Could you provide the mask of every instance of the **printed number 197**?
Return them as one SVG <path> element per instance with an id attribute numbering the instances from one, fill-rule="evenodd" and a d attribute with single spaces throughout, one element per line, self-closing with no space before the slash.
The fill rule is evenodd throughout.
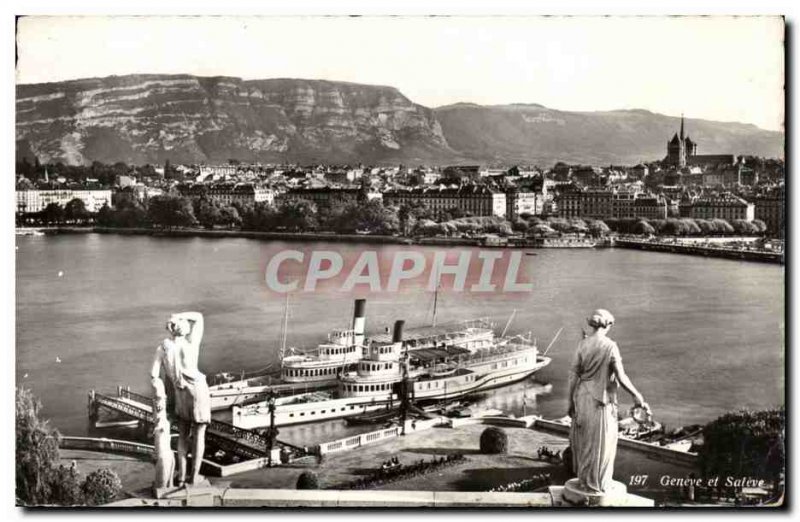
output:
<path id="1" fill-rule="evenodd" d="M 629 485 L 634 486 L 645 486 L 648 478 L 648 475 L 644 474 L 646 475 L 631 475 Z"/>

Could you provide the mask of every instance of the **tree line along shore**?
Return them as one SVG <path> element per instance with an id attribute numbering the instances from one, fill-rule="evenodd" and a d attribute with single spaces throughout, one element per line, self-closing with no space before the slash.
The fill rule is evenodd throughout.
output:
<path id="1" fill-rule="evenodd" d="M 764 236 L 768 228 L 762 220 L 674 218 L 657 219 L 635 218 L 611 218 L 605 219 L 549 217 L 522 214 L 512 219 L 496 216 L 473 216 L 455 207 L 436 220 L 432 211 L 423 204 L 405 204 L 398 207 L 384 205 L 382 201 L 332 202 L 321 206 L 304 199 L 288 199 L 274 206 L 266 203 L 244 204 L 237 202 L 227 205 L 214 199 L 167 195 L 140 200 L 130 195 L 124 195 L 115 202 L 114 207 L 104 206 L 96 212 L 89 212 L 82 200 L 75 198 L 63 206 L 52 202 L 41 211 L 17 216 L 17 227 L 96 227 L 100 230 L 138 230 L 142 232 L 187 234 L 194 230 L 230 235 L 237 233 L 264 233 L 285 235 L 318 234 L 357 235 L 363 239 L 369 236 L 377 237 L 470 239 L 485 236 L 542 238 L 573 234 L 601 238 L 612 235 L 699 237 L 718 236 Z"/>

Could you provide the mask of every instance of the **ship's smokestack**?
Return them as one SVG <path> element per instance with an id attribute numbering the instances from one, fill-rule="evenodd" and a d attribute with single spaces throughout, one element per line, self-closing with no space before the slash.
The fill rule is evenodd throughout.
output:
<path id="1" fill-rule="evenodd" d="M 403 331 L 405 320 L 398 320 L 395 322 L 392 341 L 394 343 L 401 343 L 403 339 Z"/>
<path id="2" fill-rule="evenodd" d="M 353 322 L 354 342 L 355 345 L 363 345 L 364 341 L 365 327 L 365 313 L 366 299 L 355 299 Z"/>

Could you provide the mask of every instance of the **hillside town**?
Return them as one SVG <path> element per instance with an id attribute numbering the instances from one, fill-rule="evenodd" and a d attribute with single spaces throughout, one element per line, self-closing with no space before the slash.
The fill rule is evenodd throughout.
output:
<path id="1" fill-rule="evenodd" d="M 94 163 L 83 167 L 24 160 L 17 163 L 17 221 L 19 226 L 78 224 L 119 227 L 189 227 L 300 232 L 327 230 L 344 233 L 461 237 L 472 234 L 540 236 L 589 233 L 595 236 L 611 232 L 684 236 L 738 234 L 783 238 L 785 222 L 784 160 L 729 154 L 698 155 L 698 145 L 686 134 L 682 119 L 680 128 L 666 144 L 665 158 L 631 166 L 597 166 L 557 163 L 551 167 L 520 165 L 387 166 L 345 165 L 250 164 L 231 159 L 225 164 L 171 164 L 168 159 L 162 166 Z"/>

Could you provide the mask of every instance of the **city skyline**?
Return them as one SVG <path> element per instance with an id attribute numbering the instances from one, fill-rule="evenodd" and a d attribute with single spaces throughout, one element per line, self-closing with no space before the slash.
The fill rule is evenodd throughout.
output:
<path id="1" fill-rule="evenodd" d="M 605 111 L 623 109 L 643 109 L 663 114 L 711 120 L 750 123 L 768 130 L 783 130 L 783 20 L 777 17 L 290 17 L 30 17 L 19 19 L 17 83 L 35 83 L 124 74 L 192 74 L 204 76 L 235 76 L 249 79 L 278 77 L 320 79 L 396 87 L 412 101 L 431 108 L 460 102 L 487 105 L 534 103 L 565 111 Z M 78 57 L 92 55 L 90 62 Z"/>

